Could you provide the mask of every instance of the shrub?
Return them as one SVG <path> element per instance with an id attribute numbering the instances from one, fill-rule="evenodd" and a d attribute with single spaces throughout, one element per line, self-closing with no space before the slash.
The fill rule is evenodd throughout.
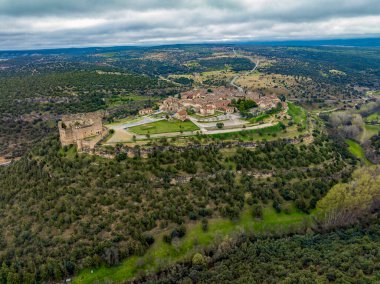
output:
<path id="1" fill-rule="evenodd" d="M 208 231 L 208 220 L 207 218 L 203 218 L 201 222 L 202 229 L 204 232 Z"/>
<path id="2" fill-rule="evenodd" d="M 258 204 L 252 207 L 252 215 L 253 217 L 258 219 L 262 219 L 263 215 L 263 209 L 261 205 L 259 204 Z"/>

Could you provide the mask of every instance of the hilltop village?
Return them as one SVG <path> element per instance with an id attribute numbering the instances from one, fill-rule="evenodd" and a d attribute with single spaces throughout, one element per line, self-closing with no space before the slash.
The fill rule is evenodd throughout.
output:
<path id="1" fill-rule="evenodd" d="M 276 95 L 272 94 L 262 95 L 256 92 L 249 92 L 245 93 L 231 88 L 220 87 L 213 90 L 207 89 L 192 90 L 181 94 L 180 98 L 170 97 L 164 100 L 160 107 L 161 112 L 162 111 L 173 113 L 174 111 L 176 119 L 187 120 L 187 110 L 191 110 L 200 115 L 205 116 L 214 115 L 216 110 L 225 113 L 234 113 L 237 109 L 232 105 L 233 101 L 242 100 L 252 100 L 258 105 L 261 110 L 267 110 L 276 107 L 281 101 Z M 286 107 L 285 102 L 283 107 Z"/>
<path id="2" fill-rule="evenodd" d="M 121 143 L 136 140 L 144 140 L 151 138 L 173 137 L 174 135 L 183 136 L 190 136 L 196 133 L 207 134 L 214 134 L 261 128 L 265 126 L 273 126 L 276 122 L 272 119 L 268 124 L 258 120 L 254 123 L 242 116 L 241 111 L 238 107 L 238 102 L 249 102 L 252 106 L 245 112 L 251 117 L 256 117 L 267 113 L 277 108 L 278 117 L 287 118 L 287 103 L 282 101 L 274 94 L 262 94 L 250 91 L 242 92 L 234 88 L 220 87 L 214 89 L 195 89 L 181 93 L 176 96 L 169 97 L 159 103 L 157 109 L 145 108 L 138 111 L 139 116 L 123 124 L 109 125 L 104 126 L 102 122 L 106 114 L 102 112 L 88 113 L 63 116 L 58 126 L 62 146 L 76 145 L 78 150 L 87 149 L 92 149 L 109 134 L 115 134 L 107 142 L 112 143 Z"/>

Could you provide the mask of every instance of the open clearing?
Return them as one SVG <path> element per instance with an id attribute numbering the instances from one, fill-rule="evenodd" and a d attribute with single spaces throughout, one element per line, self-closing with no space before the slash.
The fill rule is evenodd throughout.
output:
<path id="1" fill-rule="evenodd" d="M 132 132 L 141 135 L 151 134 L 170 133 L 177 132 L 196 131 L 200 129 L 192 122 L 190 121 L 185 121 L 183 122 L 179 120 L 173 120 L 175 119 L 167 121 L 168 120 L 162 120 L 137 126 L 131 127 L 128 129 Z"/>
<path id="2" fill-rule="evenodd" d="M 251 90 L 267 90 L 271 92 L 279 94 L 280 93 L 289 93 L 289 89 L 294 86 L 298 84 L 294 77 L 285 75 L 277 74 L 264 74 L 257 71 L 240 77 L 236 80 L 236 84 L 244 88 Z"/>
<path id="3" fill-rule="evenodd" d="M 179 260 L 189 257 L 197 251 L 215 242 L 220 242 L 228 236 L 234 233 L 242 230 L 254 232 L 261 232 L 271 230 L 287 230 L 301 225 L 308 216 L 295 210 L 294 206 L 292 206 L 289 214 L 283 213 L 277 214 L 271 205 L 264 208 L 263 216 L 263 220 L 254 219 L 251 214 L 251 208 L 246 208 L 242 213 L 238 221 L 232 221 L 228 219 L 220 218 L 210 219 L 207 232 L 203 231 L 200 222 L 193 222 L 187 226 L 187 232 L 184 238 L 175 240 L 171 245 L 166 243 L 161 239 L 168 230 L 158 233 L 155 237 L 156 241 L 143 257 L 133 256 L 124 261 L 121 265 L 109 268 L 104 266 L 94 270 L 92 274 L 90 269 L 84 271 L 74 279 L 73 283 L 81 284 L 112 281 L 118 283 L 125 281 L 134 277 L 143 271 L 155 271 L 160 267 L 169 265 Z"/>
<path id="4" fill-rule="evenodd" d="M 360 144 L 352 140 L 347 139 L 346 141 L 349 146 L 348 149 L 352 154 L 361 160 L 367 165 L 369 165 L 371 164 L 367 158 L 366 157 L 363 149 Z"/>
<path id="5" fill-rule="evenodd" d="M 370 115 L 365 119 L 367 123 L 373 123 L 380 124 L 380 113 L 374 113 Z"/>
<path id="6" fill-rule="evenodd" d="M 10 163 L 10 160 L 5 159 L 4 157 L 0 156 L 0 165 L 6 165 Z"/>
<path id="7" fill-rule="evenodd" d="M 380 125 L 375 125 L 365 124 L 364 126 L 364 130 L 362 135 L 361 140 L 362 143 L 369 140 L 370 138 L 379 133 L 380 133 Z"/>
<path id="8" fill-rule="evenodd" d="M 207 82 L 212 81 L 218 81 L 229 82 L 232 78 L 238 74 L 238 73 L 234 72 L 230 70 L 221 70 L 223 71 L 217 70 L 219 71 L 209 71 L 200 73 L 188 74 L 180 74 L 172 75 L 168 76 L 168 79 L 174 79 L 183 77 L 194 80 L 195 85 L 201 85 L 206 84 L 207 86 Z"/>
<path id="9" fill-rule="evenodd" d="M 301 107 L 297 106 L 292 103 L 289 102 L 288 105 L 288 113 L 292 118 L 296 124 L 300 124 L 302 127 L 306 127 L 307 118 L 307 114 L 305 110 Z"/>

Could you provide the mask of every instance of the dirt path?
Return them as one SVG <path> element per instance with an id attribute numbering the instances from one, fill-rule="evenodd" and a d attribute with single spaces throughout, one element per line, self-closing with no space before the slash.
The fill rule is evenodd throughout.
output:
<path id="1" fill-rule="evenodd" d="M 13 160 L 5 159 L 4 157 L 0 156 L 0 166 L 7 166 L 11 164 Z M 19 158 L 15 158 L 14 160 L 19 160 Z"/>
<path id="2" fill-rule="evenodd" d="M 242 87 L 241 87 L 235 83 L 237 79 L 243 76 L 244 76 L 248 75 L 252 73 L 256 70 L 259 65 L 260 61 L 258 60 L 255 62 L 254 62 L 252 58 L 245 56 L 240 56 L 244 58 L 249 58 L 251 61 L 255 63 L 255 66 L 253 69 L 245 73 L 237 75 L 231 80 L 230 85 L 238 89 L 239 92 L 243 92 L 244 91 Z M 235 50 L 236 49 L 233 49 L 234 54 L 238 57 L 238 55 Z"/>

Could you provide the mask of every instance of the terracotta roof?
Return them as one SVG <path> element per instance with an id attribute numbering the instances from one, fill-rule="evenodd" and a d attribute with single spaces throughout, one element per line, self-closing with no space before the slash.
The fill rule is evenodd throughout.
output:
<path id="1" fill-rule="evenodd" d="M 185 109 L 183 109 L 177 112 L 177 114 L 181 116 L 186 115 L 187 115 L 187 113 Z"/>

